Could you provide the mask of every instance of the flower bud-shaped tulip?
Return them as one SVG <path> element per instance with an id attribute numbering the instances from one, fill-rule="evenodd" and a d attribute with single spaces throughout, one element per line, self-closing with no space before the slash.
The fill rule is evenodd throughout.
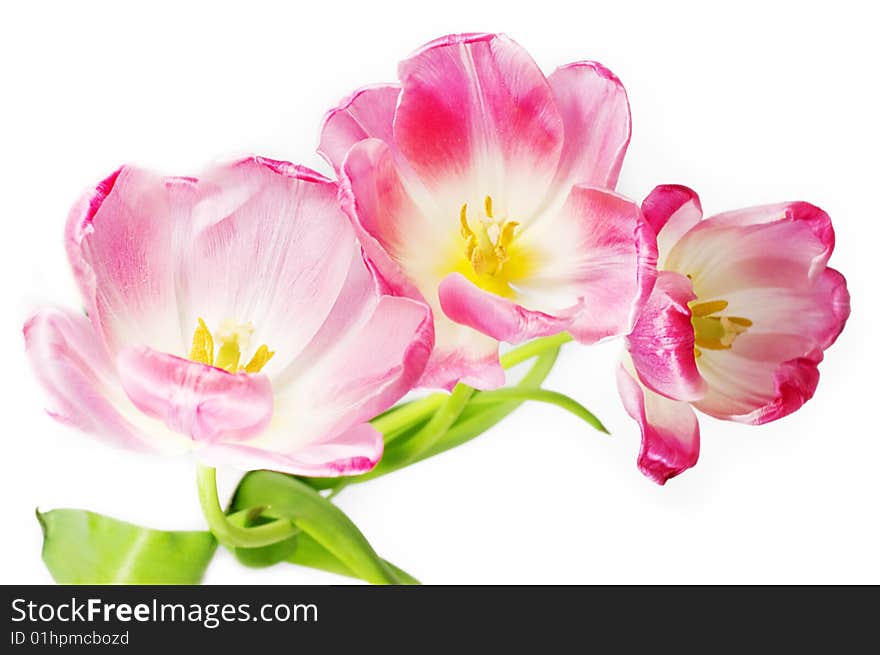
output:
<path id="1" fill-rule="evenodd" d="M 386 295 L 384 282 L 364 261 L 349 221 L 338 207 L 336 184 L 305 168 L 260 158 L 250 158 L 208 171 L 202 178 L 166 178 L 125 166 L 82 197 L 70 215 L 66 233 L 67 248 L 88 316 L 60 309 L 43 309 L 28 320 L 24 330 L 28 354 L 39 380 L 51 396 L 51 415 L 101 438 L 128 448 L 171 453 L 194 450 L 203 462 L 325 476 L 369 470 L 382 455 L 382 437 L 367 421 L 405 394 L 422 374 L 433 340 L 429 308 L 418 301 Z"/>
<path id="2" fill-rule="evenodd" d="M 834 233 L 827 213 L 805 202 L 782 203 L 728 212 L 703 220 L 699 197 L 688 188 L 670 185 L 657 187 L 643 203 L 643 213 L 657 233 L 659 274 L 654 290 L 632 333 L 627 338 L 627 353 L 618 372 L 618 387 L 627 411 L 641 425 L 642 439 L 639 467 L 647 476 L 660 483 L 696 464 L 699 451 L 699 427 L 693 407 L 716 418 L 755 424 L 767 423 L 795 411 L 813 396 L 819 379 L 818 367 L 824 352 L 837 338 L 849 316 L 849 297 L 844 276 L 826 265 L 834 247 Z"/>

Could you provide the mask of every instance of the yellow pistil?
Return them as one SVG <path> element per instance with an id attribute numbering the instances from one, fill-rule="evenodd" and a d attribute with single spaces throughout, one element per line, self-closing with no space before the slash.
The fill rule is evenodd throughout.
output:
<path id="1" fill-rule="evenodd" d="M 728 302 L 724 300 L 712 300 L 714 301 L 696 302 L 690 305 L 696 345 L 694 349 L 695 357 L 701 357 L 702 349 L 715 350 L 725 350 L 731 348 L 737 337 L 753 325 L 752 321 L 746 318 L 735 316 L 722 316 L 716 315 L 728 308 Z"/>
<path id="2" fill-rule="evenodd" d="M 216 332 L 217 339 L 220 344 L 215 357 L 214 352 L 214 338 L 203 319 L 199 318 L 194 334 L 189 358 L 194 361 L 217 367 L 232 373 L 244 372 L 251 373 L 258 373 L 272 357 L 274 353 L 264 344 L 257 349 L 248 363 L 244 366 L 240 365 L 242 349 L 247 349 L 254 328 L 250 323 L 242 325 L 229 321 L 224 321 Z"/>

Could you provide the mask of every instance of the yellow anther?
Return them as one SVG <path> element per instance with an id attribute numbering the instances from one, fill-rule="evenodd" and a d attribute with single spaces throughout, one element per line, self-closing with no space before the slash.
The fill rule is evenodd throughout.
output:
<path id="1" fill-rule="evenodd" d="M 268 347 L 263 343 L 257 350 L 249 362 L 245 367 L 244 370 L 249 373 L 258 373 L 274 355 L 274 351 L 269 351 Z"/>
<path id="2" fill-rule="evenodd" d="M 722 311 L 727 308 L 728 302 L 723 299 L 692 304 L 690 308 L 692 316 L 699 317 L 707 316 Z"/>
<path id="3" fill-rule="evenodd" d="M 507 221 L 503 223 L 498 240 L 497 245 L 506 250 L 507 248 L 513 240 L 516 228 L 519 226 L 519 223 L 514 221 Z"/>
<path id="4" fill-rule="evenodd" d="M 487 195 L 484 200 L 484 205 L 485 213 L 488 218 L 493 218 L 493 202 L 491 196 Z"/>
<path id="5" fill-rule="evenodd" d="M 475 236 L 472 230 L 470 229 L 467 218 L 467 203 L 462 205 L 460 212 L 460 216 L 461 234 L 463 238 L 468 239 L 474 238 Z"/>
<path id="6" fill-rule="evenodd" d="M 192 344 L 189 359 L 198 362 L 209 365 L 213 365 L 214 344 L 212 336 L 203 319 L 199 318 L 197 327 L 193 335 Z"/>

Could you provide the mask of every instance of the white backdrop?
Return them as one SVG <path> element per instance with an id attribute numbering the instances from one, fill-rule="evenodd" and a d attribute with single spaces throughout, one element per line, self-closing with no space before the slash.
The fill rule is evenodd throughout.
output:
<path id="1" fill-rule="evenodd" d="M 698 467 L 660 488 L 636 471 L 639 430 L 619 405 L 613 376 L 619 342 L 591 348 L 568 345 L 548 384 L 593 408 L 614 434 L 606 439 L 558 409 L 530 404 L 468 446 L 346 492 L 337 499 L 382 555 L 428 583 L 880 582 L 878 510 L 880 441 L 875 421 L 878 357 L 878 150 L 880 146 L 876 19 L 861 13 L 862 3 L 750 3 L 500 2 L 207 3 L 155 2 L 5 3 L 0 20 L 3 239 L 3 432 L 1 456 L 0 583 L 47 583 L 34 508 L 82 507 L 157 528 L 200 529 L 193 461 L 147 458 L 107 449 L 50 420 L 23 353 L 21 320 L 38 303 L 79 304 L 60 240 L 67 211 L 82 189 L 126 161 L 177 174 L 195 174 L 211 160 L 252 152 L 328 170 L 314 152 L 323 112 L 359 84 L 395 80 L 396 62 L 425 41 L 452 31 L 504 31 L 529 50 L 546 72 L 573 59 L 598 59 L 619 75 L 629 92 L 635 129 L 618 189 L 640 200 L 656 183 L 684 183 L 699 191 L 707 213 L 787 199 L 809 199 L 832 214 L 838 245 L 831 263 L 847 276 L 854 304 L 850 324 L 826 357 L 818 394 L 802 411 L 757 429 L 703 418 L 703 447 Z M 287 565 L 257 571 L 244 569 L 223 551 L 207 571 L 208 583 L 330 583 L 346 579 Z M 224 471 L 224 487 L 231 490 L 235 474 Z"/>

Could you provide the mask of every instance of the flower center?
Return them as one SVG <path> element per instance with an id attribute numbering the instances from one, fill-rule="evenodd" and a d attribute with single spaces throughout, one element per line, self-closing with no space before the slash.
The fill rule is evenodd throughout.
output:
<path id="1" fill-rule="evenodd" d="M 460 215 L 461 234 L 465 241 L 465 255 L 477 276 L 498 276 L 510 257 L 509 250 L 519 223 L 503 219 L 496 219 L 493 214 L 492 197 L 487 195 L 484 202 L 485 217 L 480 217 L 474 228 L 468 218 L 467 203 L 462 205 Z"/>
<path id="2" fill-rule="evenodd" d="M 704 302 L 696 302 L 690 305 L 695 336 L 695 357 L 701 357 L 701 349 L 718 350 L 730 349 L 737 337 L 753 325 L 752 321 L 746 318 L 734 316 L 717 315 L 728 307 L 728 302 L 724 300 L 715 300 Z"/>
<path id="3" fill-rule="evenodd" d="M 255 373 L 260 371 L 275 353 L 264 344 L 259 346 L 252 357 L 245 366 L 240 365 L 242 351 L 248 349 L 254 328 L 251 323 L 242 324 L 229 320 L 223 321 L 213 336 L 202 318 L 198 318 L 198 325 L 194 331 L 189 359 L 222 369 L 230 373 L 246 372 Z M 215 357 L 215 335 L 218 345 Z"/>

